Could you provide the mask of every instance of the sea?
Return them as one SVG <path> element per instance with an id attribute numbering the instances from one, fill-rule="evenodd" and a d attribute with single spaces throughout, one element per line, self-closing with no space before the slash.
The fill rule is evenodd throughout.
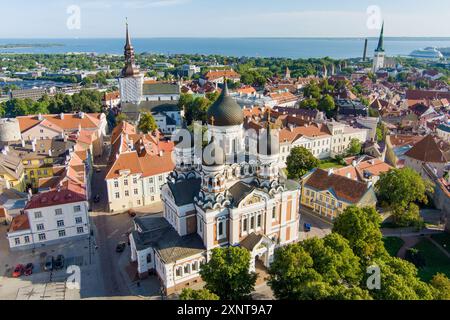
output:
<path id="1" fill-rule="evenodd" d="M 364 38 L 133 38 L 132 42 L 137 53 L 182 54 L 213 54 L 240 57 L 259 57 L 302 58 L 319 58 L 328 57 L 336 59 L 363 57 Z M 0 53 L 43 53 L 48 54 L 67 53 L 123 54 L 124 39 L 106 38 L 101 39 L 85 38 L 77 39 L 0 39 Z M 450 38 L 391 38 L 387 37 L 384 44 L 386 52 L 389 56 L 408 56 L 412 51 L 427 47 L 450 48 Z M 368 56 L 372 56 L 373 52 L 377 45 L 378 38 L 368 38 Z M 17 45 L 11 48 L 1 48 L 2 45 Z"/>

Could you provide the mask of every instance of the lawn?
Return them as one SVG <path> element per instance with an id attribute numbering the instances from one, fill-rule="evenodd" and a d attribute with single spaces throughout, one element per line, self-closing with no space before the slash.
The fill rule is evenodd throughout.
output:
<path id="1" fill-rule="evenodd" d="M 444 233 L 440 234 L 432 235 L 432 239 L 436 241 L 438 243 L 445 249 L 450 253 L 450 234 L 446 233 Z"/>
<path id="2" fill-rule="evenodd" d="M 430 281 L 436 273 L 443 273 L 450 277 L 450 259 L 446 256 L 432 243 L 428 239 L 424 239 L 414 247 L 419 250 L 425 259 L 426 266 L 419 269 L 419 277 L 424 281 Z"/>
<path id="3" fill-rule="evenodd" d="M 332 160 L 324 160 L 320 162 L 319 168 L 325 170 L 329 169 L 334 168 L 338 169 L 344 167 L 344 166 L 337 162 Z"/>
<path id="4" fill-rule="evenodd" d="M 387 237 L 383 238 L 383 241 L 386 249 L 391 256 L 396 257 L 398 252 L 402 246 L 403 246 L 404 242 L 401 238 L 395 237 Z"/>

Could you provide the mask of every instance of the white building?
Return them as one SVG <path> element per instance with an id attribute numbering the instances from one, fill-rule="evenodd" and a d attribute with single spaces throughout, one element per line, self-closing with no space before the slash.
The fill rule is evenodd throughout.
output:
<path id="1" fill-rule="evenodd" d="M 135 127 L 126 122 L 123 122 L 113 130 L 112 137 L 112 153 L 110 159 L 111 164 L 105 178 L 107 189 L 109 209 L 112 212 L 123 212 L 131 208 L 146 206 L 161 201 L 161 188 L 165 183 L 168 176 L 174 167 L 171 157 L 171 152 L 173 149 L 173 142 L 161 141 L 158 135 L 148 134 L 137 134 Z"/>
<path id="2" fill-rule="evenodd" d="M 245 151 L 242 108 L 229 95 L 226 85 L 220 97 L 207 111 L 209 144 L 204 149 L 211 157 L 194 158 L 194 149 L 191 137 L 183 137 L 175 149 L 176 166 L 162 190 L 162 198 L 164 205 L 163 218 L 135 219 L 135 231 L 130 234 L 131 252 L 131 260 L 137 262 L 139 275 L 144 278 L 151 272 L 155 272 L 168 295 L 200 280 L 199 270 L 202 263 L 207 262 L 211 250 L 215 248 L 237 245 L 247 249 L 251 254 L 250 270 L 254 270 L 257 262 L 269 267 L 273 259 L 274 251 L 277 247 L 297 241 L 299 233 L 299 185 L 292 181 L 286 181 L 281 178 L 278 163 L 278 135 L 270 129 L 265 129 L 261 139 L 252 139 L 253 152 Z"/>
<path id="3" fill-rule="evenodd" d="M 307 149 L 317 158 L 321 160 L 331 158 L 345 153 L 349 147 L 352 139 L 356 139 L 362 143 L 366 142 L 369 137 L 370 129 L 364 129 L 354 128 L 343 123 L 332 121 L 324 124 L 312 123 L 313 124 L 298 127 L 290 126 L 280 131 L 280 166 L 285 167 L 287 158 L 294 147 L 303 147 Z"/>
<path id="4" fill-rule="evenodd" d="M 85 189 L 79 185 L 70 182 L 67 187 L 38 194 L 31 197 L 24 211 L 23 215 L 16 216 L 11 223 L 7 236 L 11 250 L 22 249 L 37 248 L 70 239 L 87 237 L 90 233 L 88 209 L 88 203 Z"/>

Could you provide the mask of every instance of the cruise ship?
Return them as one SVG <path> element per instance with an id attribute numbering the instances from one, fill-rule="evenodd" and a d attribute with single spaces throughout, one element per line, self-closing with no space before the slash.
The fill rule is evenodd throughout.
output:
<path id="1" fill-rule="evenodd" d="M 436 48 L 432 47 L 426 47 L 428 48 L 413 51 L 410 55 L 412 57 L 418 58 L 433 59 L 440 59 L 444 58 L 443 54 Z"/>

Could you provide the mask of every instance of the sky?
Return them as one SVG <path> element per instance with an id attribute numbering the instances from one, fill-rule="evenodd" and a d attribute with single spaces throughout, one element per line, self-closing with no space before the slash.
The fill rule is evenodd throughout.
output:
<path id="1" fill-rule="evenodd" d="M 380 21 L 385 20 L 385 36 L 426 37 L 450 37 L 450 20 L 448 16 L 450 9 L 450 1 L 434 0 L 305 0 L 41 0 L 37 1 L 25 0 L 0 0 L 0 17 L 1 21 L 0 38 L 114 38 L 123 37 L 125 20 L 127 16 L 133 37 L 370 37 L 379 35 Z"/>

